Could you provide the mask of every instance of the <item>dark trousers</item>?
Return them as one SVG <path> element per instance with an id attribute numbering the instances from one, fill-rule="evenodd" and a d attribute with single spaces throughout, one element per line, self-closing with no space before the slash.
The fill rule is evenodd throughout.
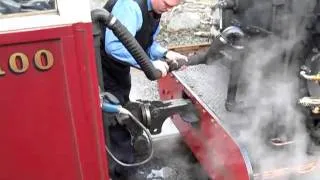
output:
<path id="1" fill-rule="evenodd" d="M 134 150 L 131 144 L 131 137 L 128 131 L 122 126 L 117 124 L 116 126 L 111 126 L 109 127 L 110 141 L 111 150 L 116 157 L 123 162 L 128 163 L 132 163 L 135 161 L 134 154 Z M 110 174 L 112 178 L 112 179 L 127 180 L 134 171 L 134 169 L 130 167 L 124 167 L 118 164 L 109 156 L 109 164 Z"/>
<path id="2" fill-rule="evenodd" d="M 123 105 L 129 101 L 129 96 L 131 88 L 131 83 L 130 66 L 126 64 L 118 62 L 111 57 L 107 56 L 102 59 L 102 68 L 103 74 L 104 88 L 106 92 L 109 92 L 116 96 L 119 100 L 122 105 Z"/>
<path id="3" fill-rule="evenodd" d="M 131 143 L 132 140 L 129 131 L 123 126 L 117 123 L 115 119 L 115 115 L 112 115 L 108 113 L 104 113 L 104 119 L 103 117 L 104 125 L 104 133 L 106 142 L 105 142 L 111 151 L 114 156 L 119 160 L 125 163 L 131 163 L 135 162 L 134 149 Z M 109 166 L 109 173 L 110 175 L 113 180 L 127 180 L 130 175 L 131 174 L 135 172 L 135 169 L 130 167 L 124 167 L 113 160 L 111 156 L 108 156 Z"/>
<path id="4" fill-rule="evenodd" d="M 129 100 L 129 96 L 131 88 L 130 66 L 120 63 L 114 60 L 109 57 L 102 58 L 102 68 L 103 72 L 104 88 L 106 92 L 109 92 L 116 96 L 122 105 L 126 104 Z M 134 154 L 134 150 L 131 144 L 131 136 L 128 130 L 124 126 L 120 125 L 116 122 L 115 117 L 104 116 L 105 131 L 108 131 L 108 136 L 107 140 L 110 148 L 113 154 L 121 161 L 128 163 L 132 163 L 135 161 Z M 133 168 L 124 167 L 118 164 L 109 156 L 109 168 L 112 179 L 127 180 L 133 170 Z"/>

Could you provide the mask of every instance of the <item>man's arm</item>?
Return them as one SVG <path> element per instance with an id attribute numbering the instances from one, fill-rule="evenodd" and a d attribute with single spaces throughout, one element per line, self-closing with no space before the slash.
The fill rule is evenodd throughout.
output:
<path id="1" fill-rule="evenodd" d="M 135 36 L 137 31 L 141 28 L 143 20 L 142 15 L 142 13 L 138 4 L 134 1 L 118 0 L 118 1 L 113 8 L 112 13 L 128 30 L 133 36 Z M 132 56 L 119 40 L 110 29 L 106 28 L 105 39 L 105 51 L 110 55 L 122 61 L 130 64 L 134 66 L 137 66 L 137 62 L 135 60 Z"/>
<path id="2" fill-rule="evenodd" d="M 156 37 L 159 33 L 160 30 L 159 27 L 158 27 L 154 35 L 153 36 L 153 43 L 149 49 L 149 55 L 152 60 L 161 59 L 161 58 L 165 58 L 168 63 L 172 62 L 175 63 L 179 63 L 176 61 L 180 61 L 182 60 L 186 62 L 188 62 L 188 58 L 185 56 L 181 54 L 167 49 L 163 47 L 158 43 L 156 41 Z"/>
<path id="3" fill-rule="evenodd" d="M 149 49 L 148 48 L 149 57 L 153 60 L 164 58 L 164 55 L 166 51 L 167 53 L 167 49 L 162 46 L 157 42 L 156 43 L 156 38 L 160 31 L 160 30 L 159 26 L 153 36 L 153 42 Z"/>

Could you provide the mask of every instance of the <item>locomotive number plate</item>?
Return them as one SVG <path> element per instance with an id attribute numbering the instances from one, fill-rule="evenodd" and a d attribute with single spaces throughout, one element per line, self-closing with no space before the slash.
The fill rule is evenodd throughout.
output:
<path id="1" fill-rule="evenodd" d="M 52 53 L 48 50 L 44 49 L 37 50 L 33 57 L 28 57 L 25 53 L 21 52 L 17 52 L 10 55 L 7 59 L 8 59 L 8 63 L 7 64 L 12 73 L 21 74 L 21 73 L 25 73 L 30 68 L 31 68 L 30 64 L 34 64 L 34 68 L 35 68 L 40 71 L 46 71 L 52 68 L 54 64 L 54 58 Z M 3 70 L 5 68 L 2 68 L 3 64 L 0 64 L 0 76 L 4 76 L 7 72 Z"/>

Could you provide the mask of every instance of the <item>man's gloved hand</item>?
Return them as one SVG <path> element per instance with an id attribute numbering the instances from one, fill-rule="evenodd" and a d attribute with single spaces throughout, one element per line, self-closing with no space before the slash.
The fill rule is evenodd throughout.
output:
<path id="1" fill-rule="evenodd" d="M 173 60 L 171 60 L 167 59 L 166 62 L 168 63 L 169 67 L 169 72 L 180 69 L 182 67 L 186 65 L 187 65 L 188 62 L 183 59 Z"/>
<path id="2" fill-rule="evenodd" d="M 187 56 L 185 56 L 179 53 L 172 51 L 169 50 L 165 55 L 166 60 L 169 66 L 169 71 L 171 71 L 176 70 L 180 68 L 188 63 L 188 59 Z"/>
<path id="3" fill-rule="evenodd" d="M 172 61 L 179 60 L 185 60 L 187 63 L 188 59 L 187 56 L 185 56 L 181 54 L 174 51 L 168 50 L 166 54 L 165 53 L 165 58 Z"/>
<path id="4" fill-rule="evenodd" d="M 169 67 L 167 63 L 165 61 L 159 60 L 154 60 L 156 61 L 152 61 L 153 65 L 156 69 L 160 70 L 162 74 L 162 77 L 165 77 L 166 76 L 168 71 L 169 71 Z"/>

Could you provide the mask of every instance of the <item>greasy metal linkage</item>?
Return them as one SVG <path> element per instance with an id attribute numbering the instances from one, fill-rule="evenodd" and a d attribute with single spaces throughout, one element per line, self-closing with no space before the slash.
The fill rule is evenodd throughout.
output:
<path id="1" fill-rule="evenodd" d="M 193 123 L 199 120 L 197 111 L 192 103 L 190 99 L 172 99 L 174 100 L 160 101 L 145 101 L 131 102 L 124 106 L 135 115 L 149 130 L 153 134 L 157 134 L 161 133 L 161 129 L 163 124 L 166 119 L 175 114 L 180 114 L 178 115 L 185 117 L 182 119 L 188 123 Z M 132 121 L 122 121 L 122 123 L 129 123 Z M 132 129 L 128 131 L 135 131 L 135 129 Z M 131 126 L 126 125 L 130 128 Z"/>

